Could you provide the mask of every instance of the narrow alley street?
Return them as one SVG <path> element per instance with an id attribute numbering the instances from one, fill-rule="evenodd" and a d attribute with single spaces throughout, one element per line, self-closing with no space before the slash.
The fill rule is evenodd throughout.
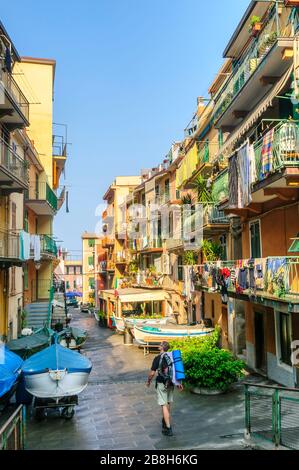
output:
<path id="1" fill-rule="evenodd" d="M 134 346 L 124 346 L 122 336 L 98 326 L 93 316 L 73 310 L 72 325 L 88 330 L 88 338 L 81 352 L 91 359 L 93 366 L 88 387 L 79 397 L 79 405 L 72 421 L 67 421 L 54 414 L 49 415 L 45 421 L 38 422 L 28 414 L 26 448 L 31 450 L 42 449 L 94 450 L 139 449 L 145 450 L 166 449 L 242 449 L 244 424 L 243 386 L 238 386 L 236 390 L 226 395 L 208 397 L 193 395 L 189 392 L 177 393 L 173 411 L 174 437 L 166 437 L 161 434 L 161 423 L 160 410 L 156 403 L 154 385 L 148 390 L 145 385 L 146 376 L 154 355 L 143 357 L 143 351 Z"/>

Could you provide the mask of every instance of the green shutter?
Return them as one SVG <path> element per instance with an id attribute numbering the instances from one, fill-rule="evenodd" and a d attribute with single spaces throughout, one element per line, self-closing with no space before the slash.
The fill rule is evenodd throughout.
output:
<path id="1" fill-rule="evenodd" d="M 24 267 L 24 290 L 28 290 L 28 267 L 26 264 Z"/>
<path id="2" fill-rule="evenodd" d="M 93 239 L 89 239 L 88 242 L 88 246 L 90 247 L 94 247 L 95 245 L 95 240 Z"/>
<path id="3" fill-rule="evenodd" d="M 91 256 L 89 257 L 88 258 L 88 265 L 90 266 L 94 266 L 94 258 L 95 257 Z"/>
<path id="4" fill-rule="evenodd" d="M 70 282 L 68 281 L 66 281 L 66 288 L 69 289 L 70 289 Z"/>
<path id="5" fill-rule="evenodd" d="M 89 278 L 89 287 L 92 289 L 96 288 L 95 287 L 95 279 L 93 278 Z"/>

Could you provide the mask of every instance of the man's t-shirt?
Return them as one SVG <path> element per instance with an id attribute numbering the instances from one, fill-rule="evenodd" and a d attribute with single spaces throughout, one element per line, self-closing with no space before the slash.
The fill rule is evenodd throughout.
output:
<path id="1" fill-rule="evenodd" d="M 158 370 L 160 362 L 161 355 L 159 355 L 155 357 L 152 364 L 151 370 L 155 372 Z M 156 379 L 157 384 L 158 383 L 164 383 L 163 378 L 163 377 L 159 375 L 159 372 Z"/>

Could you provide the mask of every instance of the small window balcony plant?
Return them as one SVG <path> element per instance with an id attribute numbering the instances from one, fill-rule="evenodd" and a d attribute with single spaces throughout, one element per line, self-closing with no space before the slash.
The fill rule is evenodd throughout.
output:
<path id="1" fill-rule="evenodd" d="M 258 35 L 262 28 L 262 25 L 261 18 L 258 16 L 253 15 L 250 21 L 250 32 L 254 37 Z"/>

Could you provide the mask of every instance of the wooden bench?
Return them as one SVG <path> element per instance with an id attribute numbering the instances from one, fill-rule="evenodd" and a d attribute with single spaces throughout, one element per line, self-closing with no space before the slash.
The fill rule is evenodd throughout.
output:
<path id="1" fill-rule="evenodd" d="M 159 347 L 162 341 L 170 341 L 174 339 L 170 337 L 168 338 L 167 338 L 163 336 L 163 339 L 162 339 L 158 341 L 153 341 L 152 337 L 145 337 L 144 339 L 144 343 L 140 344 L 140 347 L 143 347 L 144 352 L 144 356 L 146 356 L 150 354 L 152 352 L 159 351 Z"/>

